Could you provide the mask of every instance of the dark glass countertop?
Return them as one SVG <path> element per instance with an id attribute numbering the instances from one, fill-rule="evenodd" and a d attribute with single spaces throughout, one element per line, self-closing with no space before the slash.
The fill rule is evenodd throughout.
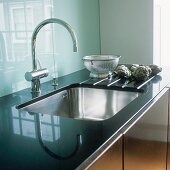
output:
<path id="1" fill-rule="evenodd" d="M 17 169 L 24 170 L 28 169 L 43 170 L 49 169 L 50 170 L 70 170 L 75 169 L 92 155 L 96 151 L 100 149 L 105 148 L 104 144 L 108 139 L 116 137 L 119 133 L 119 130 L 133 117 L 134 117 L 139 110 L 156 96 L 161 90 L 167 86 L 170 80 L 170 76 L 168 74 L 170 70 L 169 68 L 164 68 L 159 77 L 156 77 L 144 87 L 144 92 L 140 93 L 139 96 L 124 108 L 111 118 L 103 121 L 89 121 L 77 120 L 55 116 L 38 114 L 41 120 L 41 125 L 42 139 L 46 147 L 47 147 L 53 152 L 63 157 L 67 156 L 74 151 L 76 145 L 77 135 L 81 133 L 81 140 L 82 142 L 76 154 L 65 160 L 58 160 L 49 155 L 42 147 L 39 142 L 37 133 L 37 124 L 35 116 L 23 111 L 18 111 L 15 106 L 31 99 L 30 89 L 26 89 L 0 98 L 0 169 Z M 60 78 L 59 79 L 59 84 L 57 88 L 60 88 L 73 83 L 79 83 L 89 78 L 89 72 L 86 70 L 82 70 Z M 42 83 L 42 95 L 54 91 L 53 87 L 51 86 L 52 82 Z"/>

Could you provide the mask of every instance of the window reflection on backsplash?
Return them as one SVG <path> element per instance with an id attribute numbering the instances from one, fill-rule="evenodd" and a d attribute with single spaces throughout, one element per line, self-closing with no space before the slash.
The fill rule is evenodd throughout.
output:
<path id="1" fill-rule="evenodd" d="M 12 108 L 12 122 L 13 132 L 15 135 L 19 135 L 32 138 L 36 138 L 37 137 L 36 130 L 36 124 L 34 115 L 31 115 L 27 112 L 21 111 L 23 112 L 21 112 L 14 108 L 16 107 L 14 105 Z M 41 127 L 42 135 L 42 139 L 46 141 L 53 142 L 59 139 L 60 137 L 60 121 L 59 117 L 47 115 L 40 115 L 41 121 Z"/>
<path id="2" fill-rule="evenodd" d="M 18 2 L 13 0 L 14 1 L 5 1 L 7 0 L 0 2 L 0 10 L 1 8 L 0 17 L 1 20 L 0 25 L 1 37 L 1 41 L 5 47 L 6 51 L 2 47 L 0 50 L 1 52 L 0 61 L 4 61 L 8 62 L 13 61 L 21 61 L 25 59 L 29 54 L 30 56 L 30 43 L 32 32 L 36 25 L 42 20 L 46 18 L 52 17 L 52 4 L 51 0 L 47 0 L 21 1 Z"/>
<path id="3" fill-rule="evenodd" d="M 10 92 L 17 91 L 30 86 L 30 83 L 26 82 L 24 78 L 25 71 L 30 71 L 31 67 L 31 39 L 32 33 L 37 24 L 41 21 L 47 18 L 54 17 L 52 12 L 53 8 L 53 0 L 28 0 L 30 1 L 24 0 L 19 1 L 17 0 L 1 0 L 0 3 L 0 62 L 0 71 L 1 75 L 0 80 L 2 82 L 0 89 L 0 97 Z M 45 49 L 44 53 L 52 52 L 52 47 L 54 47 L 50 44 L 54 42 L 47 40 L 52 38 L 51 33 L 52 26 L 49 26 L 44 29 L 46 31 L 38 41 L 38 46 L 37 50 Z M 46 45 L 43 40 L 50 42 Z"/>

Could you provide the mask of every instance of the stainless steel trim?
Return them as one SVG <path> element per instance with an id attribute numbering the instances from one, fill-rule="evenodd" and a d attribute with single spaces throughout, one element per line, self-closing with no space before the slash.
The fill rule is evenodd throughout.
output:
<path id="1" fill-rule="evenodd" d="M 112 85 L 121 80 L 121 78 L 118 79 L 111 83 L 106 86 L 108 87 Z"/>
<path id="2" fill-rule="evenodd" d="M 122 85 L 122 88 L 124 88 L 132 81 L 129 80 L 125 80 L 127 81 L 123 84 L 125 85 Z"/>
<path id="3" fill-rule="evenodd" d="M 154 75 L 153 77 L 149 78 L 149 79 L 139 86 L 136 88 L 139 89 L 142 87 L 155 77 Z"/>
<path id="4" fill-rule="evenodd" d="M 95 85 L 96 85 L 108 79 L 108 78 L 108 77 L 101 80 L 94 83 L 92 84 Z"/>

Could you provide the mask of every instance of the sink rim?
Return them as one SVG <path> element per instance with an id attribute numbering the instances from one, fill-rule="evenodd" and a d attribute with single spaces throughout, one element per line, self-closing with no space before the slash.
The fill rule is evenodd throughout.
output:
<path id="1" fill-rule="evenodd" d="M 17 110 L 21 109 L 26 106 L 39 101 L 51 96 L 62 91 L 72 88 L 80 87 L 96 89 L 114 90 L 127 92 L 134 92 L 138 94 L 141 92 L 138 91 L 128 90 L 121 88 L 123 89 L 116 88 L 111 86 L 107 87 L 109 86 L 99 85 L 83 84 L 81 83 L 75 83 L 65 86 L 53 91 L 46 94 L 44 94 L 42 95 L 29 100 L 23 103 L 16 105 L 16 109 L 19 109 Z"/>
<path id="2" fill-rule="evenodd" d="M 29 112 L 30 114 L 34 114 L 39 113 L 68 118 L 82 120 L 99 121 L 103 121 L 111 118 L 130 103 L 136 99 L 139 95 L 139 92 L 130 91 L 120 90 L 109 88 L 104 88 L 97 86 L 97 88 L 93 85 L 94 86 L 82 84 L 75 83 L 77 84 L 72 84 L 46 94 L 32 99 L 26 102 L 16 106 L 16 109 L 20 110 L 24 110 Z M 72 111 L 67 110 L 67 114 L 63 114 L 63 111 L 59 109 L 53 110 L 51 107 L 46 106 L 46 102 L 49 102 L 53 104 L 53 102 L 50 102 L 50 98 L 53 97 L 52 100 L 54 99 L 55 102 L 55 97 L 58 93 L 58 98 L 60 95 L 59 93 L 61 92 L 67 91 L 68 92 L 73 90 L 79 93 L 79 90 L 86 90 L 87 87 L 87 92 L 88 94 L 90 88 L 91 89 L 96 89 L 94 90 L 100 89 L 105 91 L 102 91 L 106 94 L 117 95 L 117 98 L 120 94 L 120 104 L 119 105 L 119 100 L 117 100 L 110 106 L 113 106 L 114 110 L 118 107 L 119 109 L 115 110 L 117 111 L 107 110 L 111 107 L 107 108 L 104 104 L 102 108 L 106 109 L 102 112 L 101 113 L 99 109 L 97 113 L 97 114 L 96 113 L 96 109 L 94 112 L 93 108 L 96 104 L 94 105 L 88 105 L 90 110 L 90 107 L 93 111 L 91 113 L 90 117 L 89 117 L 87 109 L 83 112 L 75 110 L 70 110 Z M 130 92 L 132 95 L 132 99 L 128 100 L 123 103 L 122 102 L 122 98 L 121 96 L 126 97 L 130 95 L 126 95 Z M 98 101 L 98 98 L 95 97 L 98 93 L 100 94 L 100 90 L 92 96 L 93 97 L 94 97 L 91 101 L 93 103 L 93 101 Z M 86 103 L 85 101 L 85 105 L 81 103 L 81 98 L 77 101 L 78 106 L 80 103 L 81 107 L 77 109 L 79 110 L 82 106 L 88 108 L 86 107 Z M 108 93 L 107 90 L 113 90 L 112 93 Z M 106 101 L 109 99 L 107 95 L 106 98 L 102 98 L 102 99 L 106 99 Z M 40 108 L 37 104 L 42 101 L 40 104 Z M 85 93 L 85 96 L 87 98 L 87 102 L 88 98 Z M 76 97 L 73 94 L 73 98 Z M 53 109 L 53 107 L 55 105 L 51 105 Z M 73 99 L 69 102 L 74 101 Z M 45 105 L 44 110 L 43 109 L 43 105 L 44 107 Z M 96 117 L 93 115 L 98 115 Z M 34 111 L 28 111 L 31 110 L 31 109 Z M 94 94 L 93 91 L 91 92 Z M 56 106 L 59 108 L 61 107 L 59 106 L 60 107 Z M 134 97 L 133 95 L 134 92 Z M 112 115 L 110 116 L 107 115 Z M 47 107 L 47 111 L 46 110 Z"/>

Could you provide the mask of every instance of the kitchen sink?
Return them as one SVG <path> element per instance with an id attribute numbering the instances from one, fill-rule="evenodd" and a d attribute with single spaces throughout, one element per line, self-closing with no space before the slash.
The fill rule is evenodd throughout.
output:
<path id="1" fill-rule="evenodd" d="M 33 113 L 37 113 L 54 115 L 58 116 L 71 118 L 75 119 L 88 120 L 99 121 L 111 118 L 113 116 L 132 101 L 137 97 L 138 97 L 138 93 L 136 92 L 122 91 L 107 89 L 94 88 L 86 87 L 82 87 L 79 85 L 72 85 L 70 86 L 69 86 L 59 90 L 40 97 L 38 97 L 30 101 L 23 104 L 17 106 L 16 108 L 22 110 L 26 111 L 33 114 Z"/>

